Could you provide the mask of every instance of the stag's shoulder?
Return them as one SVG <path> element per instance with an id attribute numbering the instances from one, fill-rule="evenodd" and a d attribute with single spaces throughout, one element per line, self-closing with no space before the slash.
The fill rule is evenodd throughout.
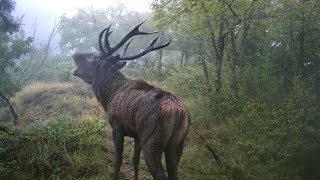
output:
<path id="1" fill-rule="evenodd" d="M 156 89 L 155 87 L 149 84 L 143 80 L 139 79 L 132 79 L 134 80 L 130 80 L 125 83 L 121 88 L 122 91 L 130 90 L 147 91 L 148 91 Z"/>
<path id="2" fill-rule="evenodd" d="M 167 101 L 165 100 L 174 101 L 179 101 L 179 99 L 168 91 L 165 91 L 160 88 L 155 87 L 149 84 L 143 80 L 141 79 L 133 79 L 135 80 L 130 80 L 125 84 L 122 86 L 121 91 L 124 92 L 131 92 L 138 91 L 142 93 L 141 95 L 143 96 L 144 95 L 149 97 L 153 97 L 154 100 L 159 101 Z"/>

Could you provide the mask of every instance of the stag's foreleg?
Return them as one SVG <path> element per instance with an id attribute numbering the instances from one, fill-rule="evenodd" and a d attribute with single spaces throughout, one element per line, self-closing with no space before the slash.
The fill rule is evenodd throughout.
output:
<path id="1" fill-rule="evenodd" d="M 114 165 L 114 175 L 113 179 L 116 180 L 120 179 L 119 178 L 120 169 L 122 164 L 124 140 L 124 134 L 122 130 L 115 128 L 114 128 L 112 132 L 113 136 L 114 146 L 115 150 Z"/>
<path id="2" fill-rule="evenodd" d="M 134 152 L 132 160 L 133 161 L 134 169 L 134 179 L 137 180 L 138 180 L 138 178 L 139 164 L 140 160 L 141 146 L 139 140 L 137 139 L 135 139 L 134 148 Z"/>

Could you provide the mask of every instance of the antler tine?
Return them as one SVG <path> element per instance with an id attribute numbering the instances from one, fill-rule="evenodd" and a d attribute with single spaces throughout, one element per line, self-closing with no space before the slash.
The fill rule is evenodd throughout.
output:
<path id="1" fill-rule="evenodd" d="M 163 48 L 167 46 L 171 43 L 171 40 L 170 40 L 166 43 L 162 45 L 154 47 L 155 42 L 157 41 L 160 35 L 160 32 L 155 39 L 149 44 L 149 46 L 140 53 L 136 55 L 124 57 L 120 57 L 119 60 L 133 60 L 143 56 L 148 53 L 152 51 L 153 51 Z"/>
<path id="2" fill-rule="evenodd" d="M 104 39 L 105 47 L 107 50 L 107 56 L 110 56 L 113 52 L 112 53 L 112 48 L 111 47 L 108 39 L 110 35 L 112 32 L 111 30 L 110 32 L 111 25 L 111 23 L 108 28 L 106 28 L 105 38 Z"/>
<path id="3" fill-rule="evenodd" d="M 131 38 L 131 40 L 127 43 L 122 55 L 123 57 L 116 58 L 119 60 L 131 60 L 136 59 L 152 51 L 163 48 L 169 45 L 171 41 L 172 40 L 169 41 L 165 44 L 158 46 L 155 47 L 154 45 L 158 39 L 161 33 L 161 31 L 157 31 L 149 32 L 140 31 L 139 28 L 146 20 L 145 20 L 141 22 L 135 27 L 127 34 L 124 37 L 116 46 L 112 47 L 111 47 L 108 39 L 112 31 L 110 31 L 111 25 L 100 32 L 99 37 L 99 42 L 98 40 L 100 52 L 100 56 L 107 57 L 111 56 L 112 54 L 120 48 Z M 138 54 L 133 56 L 129 56 L 125 57 L 127 51 L 129 46 L 132 41 L 132 37 L 138 35 L 145 35 L 156 34 L 154 33 L 159 33 L 155 39 L 150 43 L 148 47 Z M 104 42 L 105 49 L 103 46 L 102 43 L 102 37 L 105 33 Z M 106 48 L 107 52 L 105 50 Z"/>
<path id="4" fill-rule="evenodd" d="M 162 32 L 160 31 L 146 32 L 140 31 L 138 30 L 140 29 L 139 28 L 143 23 L 147 21 L 147 19 L 144 20 L 137 25 L 137 26 L 131 31 L 136 30 L 140 32 L 139 33 L 139 34 L 136 35 L 148 35 Z"/>
<path id="5" fill-rule="evenodd" d="M 108 28 L 106 28 L 100 32 L 98 42 L 100 53 L 102 53 L 103 56 L 107 55 L 107 54 L 104 50 L 102 43 L 102 37 L 104 33 Z"/>
<path id="6" fill-rule="evenodd" d="M 125 36 L 116 46 L 112 48 L 112 53 L 116 51 L 121 47 L 132 37 L 138 35 L 148 35 L 158 33 L 162 31 L 147 32 L 141 31 L 140 32 L 139 28 L 147 19 L 141 22 L 126 35 Z"/>
<path id="7" fill-rule="evenodd" d="M 153 46 L 158 39 L 160 35 L 160 32 L 156 37 L 150 44 L 148 48 L 150 47 L 154 47 Z"/>
<path id="8" fill-rule="evenodd" d="M 125 56 L 127 52 L 129 46 L 133 39 L 131 38 L 128 43 L 127 43 L 125 48 L 122 54 L 122 56 Z"/>

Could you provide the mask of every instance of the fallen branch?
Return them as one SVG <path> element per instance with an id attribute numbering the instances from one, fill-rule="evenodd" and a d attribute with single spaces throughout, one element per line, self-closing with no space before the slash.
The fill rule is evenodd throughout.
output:
<path id="1" fill-rule="evenodd" d="M 221 166 L 221 161 L 219 157 L 215 151 L 205 140 L 203 136 L 198 133 L 197 132 L 193 127 L 195 134 L 196 132 L 196 134 L 201 140 L 204 144 L 205 146 L 212 155 L 214 159 L 215 159 L 219 166 L 220 168 Z"/>

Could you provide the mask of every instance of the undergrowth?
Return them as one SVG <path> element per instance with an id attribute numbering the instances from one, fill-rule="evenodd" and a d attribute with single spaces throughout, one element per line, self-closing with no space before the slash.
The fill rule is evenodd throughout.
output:
<path id="1" fill-rule="evenodd" d="M 17 130 L 13 135 L 6 134 L 2 134 L 1 137 L 7 139 L 7 143 L 2 141 L 0 148 L 2 150 L 0 154 L 1 161 L 2 178 L 16 177 L 25 178 L 47 179 L 52 178 L 80 178 L 104 175 L 109 174 L 111 165 L 111 160 L 109 155 L 112 148 L 108 143 L 108 138 L 107 127 L 103 120 L 97 119 L 94 121 L 84 119 L 80 121 L 64 115 L 56 115 L 49 121 L 33 123 Z"/>

